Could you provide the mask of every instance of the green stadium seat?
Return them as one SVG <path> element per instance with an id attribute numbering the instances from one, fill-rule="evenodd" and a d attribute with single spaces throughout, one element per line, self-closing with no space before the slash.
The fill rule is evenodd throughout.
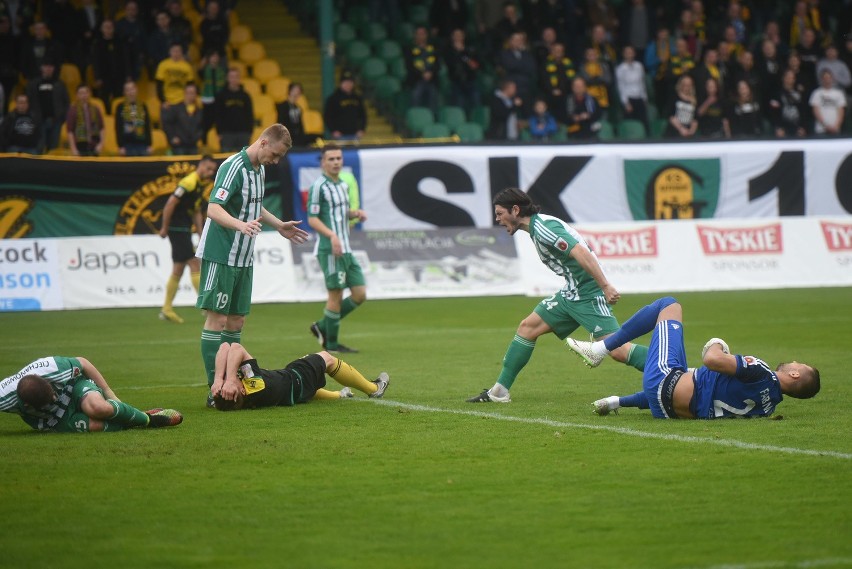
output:
<path id="1" fill-rule="evenodd" d="M 618 131 L 618 138 L 625 140 L 641 140 L 645 139 L 649 136 L 645 131 L 645 127 L 641 121 L 630 119 L 625 119 L 619 124 Z"/>
<path id="2" fill-rule="evenodd" d="M 456 133 L 458 135 L 462 142 L 481 142 L 484 138 L 483 128 L 478 123 L 472 122 L 468 122 L 461 125 L 457 128 Z"/>
<path id="3" fill-rule="evenodd" d="M 357 39 L 357 34 L 354 27 L 346 23 L 342 22 L 337 25 L 337 30 L 335 36 L 335 41 L 337 45 L 337 49 L 344 52 L 349 43 Z"/>
<path id="4" fill-rule="evenodd" d="M 407 78 L 408 72 L 407 66 L 404 58 L 400 56 L 389 60 L 388 59 L 384 59 L 388 66 L 389 74 L 403 82 Z"/>
<path id="5" fill-rule="evenodd" d="M 415 26 L 422 25 L 429 26 L 429 7 L 421 4 L 411 4 L 408 9 L 408 16 L 407 20 Z"/>
<path id="6" fill-rule="evenodd" d="M 651 137 L 655 139 L 660 139 L 662 138 L 668 124 L 668 120 L 661 118 L 651 122 Z"/>
<path id="7" fill-rule="evenodd" d="M 456 106 L 444 106 L 439 109 L 438 120 L 449 127 L 451 131 L 455 132 L 456 128 L 467 121 L 464 109 Z"/>
<path id="8" fill-rule="evenodd" d="M 392 112 L 395 107 L 395 99 L 401 91 L 401 83 L 397 78 L 390 76 L 385 76 L 377 79 L 372 87 L 373 93 L 373 97 L 376 99 L 378 111 L 385 114 Z"/>
<path id="9" fill-rule="evenodd" d="M 372 23 L 370 15 L 369 7 L 365 5 L 356 5 L 352 6 L 348 6 L 346 10 L 346 21 L 360 30 L 364 29 Z"/>
<path id="10" fill-rule="evenodd" d="M 615 136 L 614 128 L 610 122 L 603 119 L 600 123 L 600 129 L 598 132 L 598 136 L 599 140 L 604 141 L 609 141 L 614 140 Z"/>
<path id="11" fill-rule="evenodd" d="M 412 136 L 418 136 L 422 135 L 423 131 L 426 126 L 435 122 L 433 113 L 429 108 L 423 107 L 410 107 L 405 114 L 405 127 Z"/>
<path id="12" fill-rule="evenodd" d="M 447 138 L 451 136 L 451 130 L 448 125 L 441 123 L 433 123 L 426 126 L 423 130 L 422 137 L 427 139 L 432 138 Z"/>
<path id="13" fill-rule="evenodd" d="M 388 71 L 387 65 L 384 60 L 374 57 L 370 57 L 365 60 L 362 65 L 360 70 L 361 76 L 368 83 L 373 84 L 381 77 L 387 75 Z"/>
<path id="14" fill-rule="evenodd" d="M 347 46 L 346 53 L 346 59 L 347 65 L 358 70 L 360 68 L 364 61 L 371 57 L 371 51 L 367 43 L 359 40 L 354 40 Z"/>
<path id="15" fill-rule="evenodd" d="M 381 58 L 387 61 L 398 58 L 403 57 L 402 49 L 399 43 L 390 39 L 385 39 L 374 44 L 375 53 L 377 57 Z"/>
<path id="16" fill-rule="evenodd" d="M 481 105 L 473 108 L 471 112 L 471 121 L 469 122 L 474 122 L 480 125 L 484 129 L 488 128 L 490 121 L 490 108 L 486 106 L 481 106 Z"/>
<path id="17" fill-rule="evenodd" d="M 371 22 L 363 29 L 362 39 L 373 45 L 388 38 L 387 28 L 384 24 L 376 22 Z"/>
<path id="18" fill-rule="evenodd" d="M 396 32 L 394 35 L 398 41 L 405 45 L 409 45 L 413 43 L 414 31 L 414 25 L 409 22 L 401 22 L 396 30 Z"/>

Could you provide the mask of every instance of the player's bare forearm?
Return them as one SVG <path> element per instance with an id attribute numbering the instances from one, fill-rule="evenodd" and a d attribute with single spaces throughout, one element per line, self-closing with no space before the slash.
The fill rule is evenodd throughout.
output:
<path id="1" fill-rule="evenodd" d="M 609 304 L 616 304 L 620 298 L 620 294 L 608 280 L 598 262 L 591 252 L 581 245 L 575 245 L 570 252 L 570 256 L 574 258 L 580 265 L 582 269 L 594 279 L 603 292 L 606 299 Z"/>
<path id="2" fill-rule="evenodd" d="M 309 225 L 314 231 L 323 236 L 327 238 L 331 239 L 337 235 L 317 217 L 309 217 L 308 220 Z"/>
<path id="3" fill-rule="evenodd" d="M 170 196 L 163 210 L 160 234 L 161 237 L 166 237 L 170 225 L 170 221 L 178 201 L 174 196 Z"/>
<path id="4" fill-rule="evenodd" d="M 304 243 L 309 237 L 308 233 L 304 230 L 298 227 L 301 221 L 283 221 L 278 218 L 263 207 L 262 206 L 260 219 L 266 223 L 270 223 L 281 236 L 296 243 Z"/>
<path id="5" fill-rule="evenodd" d="M 260 220 L 252 220 L 244 222 L 231 216 L 220 204 L 210 203 L 208 207 L 207 216 L 212 220 L 223 227 L 239 232 L 251 237 L 255 236 L 260 233 L 262 226 Z"/>
<path id="6" fill-rule="evenodd" d="M 120 401 L 109 385 L 104 377 L 94 365 L 90 361 L 83 357 L 77 357 L 76 359 L 80 362 L 84 375 L 93 381 L 98 387 L 104 391 L 104 395 L 106 399 L 112 399 L 118 401 Z"/>

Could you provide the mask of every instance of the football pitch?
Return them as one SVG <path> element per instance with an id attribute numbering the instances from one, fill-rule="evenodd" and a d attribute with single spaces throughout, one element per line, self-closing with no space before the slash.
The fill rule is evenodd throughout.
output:
<path id="1" fill-rule="evenodd" d="M 176 428 L 87 435 L 38 434 L 13 414 L 0 416 L 2 505 L 0 568 L 75 567 L 501 568 L 750 569 L 852 567 L 852 386 L 849 351 L 852 340 L 852 288 L 677 294 L 685 313 L 687 352 L 691 365 L 699 365 L 702 344 L 713 335 L 726 339 L 733 352 L 755 355 L 773 364 L 794 359 L 814 364 L 822 374 L 822 390 L 813 400 L 784 399 L 775 420 L 661 421 L 633 408 L 602 418 L 591 413 L 591 400 L 640 390 L 641 374 L 611 360 L 589 370 L 552 335 L 539 338 L 533 358 L 512 387 L 512 404 L 470 404 L 463 401 L 495 383 L 504 353 L 519 322 L 539 299 L 519 297 L 370 301 L 343 322 L 341 340 L 362 350 L 344 358 L 371 379 L 386 370 L 392 380 L 383 400 L 355 399 L 231 413 L 205 409 L 206 387 L 198 349 L 202 318 L 194 308 L 177 308 L 188 323 L 179 326 L 157 320 L 157 309 L 140 309 L 3 314 L 0 332 L 0 378 L 12 374 L 40 355 L 85 356 L 101 370 L 120 398 L 138 408 L 175 407 L 186 421 Z M 275 368 L 318 348 L 307 327 L 321 315 L 321 304 L 254 305 L 242 341 L 263 367 Z M 659 295 L 625 295 L 614 311 L 621 321 Z"/>

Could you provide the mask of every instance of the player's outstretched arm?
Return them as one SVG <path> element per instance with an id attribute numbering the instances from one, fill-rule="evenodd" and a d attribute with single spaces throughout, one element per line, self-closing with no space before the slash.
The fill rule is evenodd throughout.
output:
<path id="1" fill-rule="evenodd" d="M 708 369 L 728 375 L 734 375 L 737 370 L 737 361 L 736 356 L 732 355 L 726 351 L 721 343 L 713 342 L 707 347 L 703 354 L 703 363 Z"/>
<path id="2" fill-rule="evenodd" d="M 116 401 L 120 401 L 109 385 L 104 377 L 94 365 L 90 361 L 83 357 L 78 357 L 76 358 L 82 366 L 84 375 L 92 380 L 98 387 L 104 391 L 104 397 L 107 399 L 112 399 Z"/>
<path id="3" fill-rule="evenodd" d="M 220 204 L 210 203 L 208 207 L 207 216 L 221 226 L 241 233 L 247 236 L 252 237 L 258 235 L 262 229 L 262 225 L 260 219 L 244 222 L 231 216 Z"/>
<path id="4" fill-rule="evenodd" d="M 298 227 L 301 221 L 282 221 L 262 206 L 260 220 L 269 224 L 277 230 L 279 234 L 297 244 L 304 243 L 308 238 L 309 234 L 304 230 Z"/>

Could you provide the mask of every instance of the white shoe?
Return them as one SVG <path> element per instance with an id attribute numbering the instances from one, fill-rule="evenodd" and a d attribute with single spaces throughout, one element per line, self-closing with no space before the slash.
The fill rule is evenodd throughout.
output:
<path id="1" fill-rule="evenodd" d="M 582 358 L 587 366 L 593 368 L 599 366 L 605 356 L 594 353 L 592 349 L 592 342 L 580 341 L 569 337 L 565 340 L 568 347 Z"/>
<path id="2" fill-rule="evenodd" d="M 381 398 L 389 384 L 389 375 L 385 372 L 381 372 L 377 378 L 372 383 L 376 384 L 377 388 L 377 391 L 373 393 L 368 395 L 368 397 L 373 398 Z"/>
<path id="3" fill-rule="evenodd" d="M 343 387 L 339 392 L 339 397 L 342 399 L 348 398 L 352 398 L 354 397 L 354 393 L 352 391 L 350 387 Z"/>
<path id="4" fill-rule="evenodd" d="M 618 415 L 618 409 L 620 406 L 618 396 L 611 396 L 597 400 L 592 403 L 593 407 L 593 412 L 600 416 L 606 416 L 611 412 Z"/>

